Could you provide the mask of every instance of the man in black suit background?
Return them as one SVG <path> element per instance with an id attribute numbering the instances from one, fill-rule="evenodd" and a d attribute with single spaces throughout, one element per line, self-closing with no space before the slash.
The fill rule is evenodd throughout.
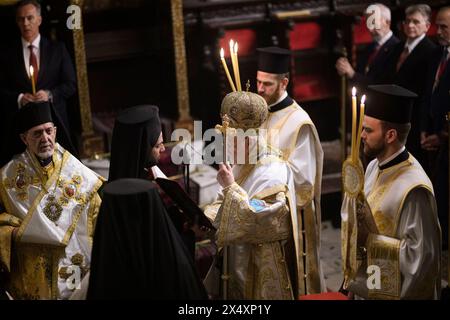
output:
<path id="1" fill-rule="evenodd" d="M 52 104 L 61 125 L 69 132 L 69 122 L 66 107 L 66 100 L 75 94 L 76 88 L 76 81 L 75 72 L 68 52 L 63 43 L 54 43 L 42 36 L 39 31 L 42 20 L 40 4 L 35 0 L 21 0 L 16 7 L 16 21 L 21 33 L 21 39 L 9 46 L 0 55 L 0 97 L 1 107 L 0 112 L 2 120 L 1 126 L 0 157 L 0 167 L 8 161 L 15 154 L 21 152 L 22 144 L 14 139 L 16 135 L 14 127 L 14 119 L 16 114 L 21 107 L 30 102 L 48 102 Z M 36 88 L 36 93 L 32 94 L 32 87 L 30 77 L 30 65 L 34 68 Z M 71 146 L 64 145 L 65 148 L 71 149 Z"/>
<path id="2" fill-rule="evenodd" d="M 423 102 L 426 85 L 426 76 L 431 53 L 435 50 L 436 46 L 426 35 L 431 23 L 431 8 L 425 4 L 410 5 L 405 10 L 405 19 L 403 22 L 403 31 L 407 39 L 396 45 L 387 67 L 388 71 L 386 74 L 387 82 L 394 83 L 407 89 L 417 94 L 419 98 L 414 102 L 413 109 L 413 115 L 411 121 L 411 130 L 408 136 L 406 147 L 421 164 L 425 170 L 429 175 L 429 168 L 427 158 L 420 145 L 421 119 L 423 115 L 421 108 Z"/>
<path id="3" fill-rule="evenodd" d="M 353 83 L 361 89 L 369 85 L 382 83 L 383 78 L 387 61 L 392 52 L 393 47 L 400 42 L 391 30 L 391 12 L 389 8 L 383 4 L 375 3 L 367 8 L 366 13 L 369 19 L 370 15 L 375 13 L 371 9 L 375 7 L 380 11 L 379 21 L 375 21 L 375 25 L 367 25 L 368 29 L 371 34 L 373 41 L 359 57 L 358 55 L 356 70 L 352 67 L 347 58 L 341 58 L 336 61 L 336 68 L 340 76 L 345 75 Z"/>
<path id="4" fill-rule="evenodd" d="M 448 127 L 446 116 L 450 108 L 450 66 L 448 66 L 450 55 L 450 6 L 440 8 L 436 18 L 437 36 L 440 46 L 430 55 L 429 59 L 430 63 L 427 78 L 427 87 L 423 105 L 424 113 L 423 131 L 421 135 L 421 144 L 423 149 L 436 155 L 436 161 L 432 167 L 431 176 L 434 185 L 440 223 L 442 230 L 442 239 L 443 247 L 447 249 L 448 243 L 448 232 L 449 196 L 448 185 L 449 187 Z"/>

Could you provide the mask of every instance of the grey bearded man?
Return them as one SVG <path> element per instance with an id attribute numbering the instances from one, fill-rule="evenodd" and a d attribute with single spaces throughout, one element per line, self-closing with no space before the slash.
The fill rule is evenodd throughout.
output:
<path id="1" fill-rule="evenodd" d="M 0 235 L 0 266 L 8 275 L 7 289 L 13 299 L 68 299 L 79 286 L 78 285 L 89 269 L 94 228 L 101 201 L 97 192 L 104 180 L 85 166 L 55 141 L 56 129 L 52 117 L 50 105 L 46 103 L 30 103 L 19 110 L 19 130 L 21 138 L 27 147 L 26 151 L 17 155 L 0 170 L 0 194 Z"/>

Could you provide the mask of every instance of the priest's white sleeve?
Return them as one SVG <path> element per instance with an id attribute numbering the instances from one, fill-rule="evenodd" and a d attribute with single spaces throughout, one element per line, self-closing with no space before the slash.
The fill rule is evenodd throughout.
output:
<path id="1" fill-rule="evenodd" d="M 303 125 L 299 132 L 295 146 L 295 149 L 291 152 L 288 160 L 291 168 L 294 174 L 294 180 L 297 197 L 297 204 L 303 206 L 313 198 L 316 173 L 316 162 L 315 137 L 310 126 L 308 125 Z"/>
<path id="2" fill-rule="evenodd" d="M 436 208 L 435 201 L 430 192 L 422 188 L 420 188 L 411 192 L 407 197 L 403 207 L 397 232 L 401 240 L 400 247 L 400 271 L 403 279 L 401 289 L 401 298 L 407 299 L 422 298 L 429 299 L 438 298 L 440 291 L 440 271 L 441 233 L 435 209 Z"/>

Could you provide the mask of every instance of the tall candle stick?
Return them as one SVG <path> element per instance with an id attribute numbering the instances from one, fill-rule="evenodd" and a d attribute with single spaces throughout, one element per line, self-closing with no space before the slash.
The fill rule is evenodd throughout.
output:
<path id="1" fill-rule="evenodd" d="M 32 86 L 32 90 L 33 96 L 36 92 L 34 77 L 34 69 L 32 65 L 31 64 L 29 68 L 31 81 Z"/>
<path id="2" fill-rule="evenodd" d="M 359 125 L 357 134 L 357 138 L 356 153 L 359 154 L 359 152 L 361 141 L 362 125 L 364 117 L 366 95 L 363 95 L 362 99 L 361 97 L 360 108 L 360 112 Z"/>
<path id="3" fill-rule="evenodd" d="M 356 93 L 356 89 L 354 86 L 352 89 L 352 129 L 351 152 L 352 160 L 356 160 L 355 152 L 356 132 L 356 125 L 357 111 L 356 107 L 357 102 Z"/>
<path id="4" fill-rule="evenodd" d="M 222 47 L 220 51 L 220 56 L 222 63 L 224 69 L 230 85 L 234 93 L 236 90 L 236 88 L 234 84 L 228 69 L 224 55 L 224 50 Z"/>
<path id="5" fill-rule="evenodd" d="M 240 76 L 239 66 L 238 59 L 238 44 L 237 41 L 234 45 L 234 58 L 235 58 L 237 74 L 235 75 L 237 87 L 238 91 L 242 91 Z"/>
<path id="6" fill-rule="evenodd" d="M 236 83 L 236 87 L 239 92 L 239 85 L 237 81 L 237 75 L 238 71 L 237 70 L 237 64 L 236 57 L 234 52 L 234 48 L 235 42 L 232 40 L 231 39 L 229 44 L 230 48 L 230 54 L 232 62 L 232 66 L 234 75 L 234 79 Z"/>

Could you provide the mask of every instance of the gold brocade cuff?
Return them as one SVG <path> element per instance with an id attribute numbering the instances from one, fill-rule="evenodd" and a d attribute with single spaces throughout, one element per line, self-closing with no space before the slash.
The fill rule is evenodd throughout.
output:
<path id="1" fill-rule="evenodd" d="M 400 254 L 400 245 L 401 241 L 399 239 L 371 233 L 368 237 L 366 244 L 367 248 L 367 263 L 368 267 L 373 266 L 379 268 L 380 284 L 379 288 L 374 287 L 373 289 L 369 288 L 369 298 L 374 299 L 399 299 L 401 292 Z"/>
<path id="2" fill-rule="evenodd" d="M 234 188 L 235 187 L 239 187 L 239 185 L 235 182 L 232 183 L 232 184 L 224 188 L 223 189 L 223 194 L 225 195 L 229 190 Z"/>
<path id="3" fill-rule="evenodd" d="M 0 226 L 0 272 L 7 271 L 5 272 L 10 272 L 10 261 L 11 255 L 12 237 L 12 233 L 15 227 L 11 226 Z"/>

